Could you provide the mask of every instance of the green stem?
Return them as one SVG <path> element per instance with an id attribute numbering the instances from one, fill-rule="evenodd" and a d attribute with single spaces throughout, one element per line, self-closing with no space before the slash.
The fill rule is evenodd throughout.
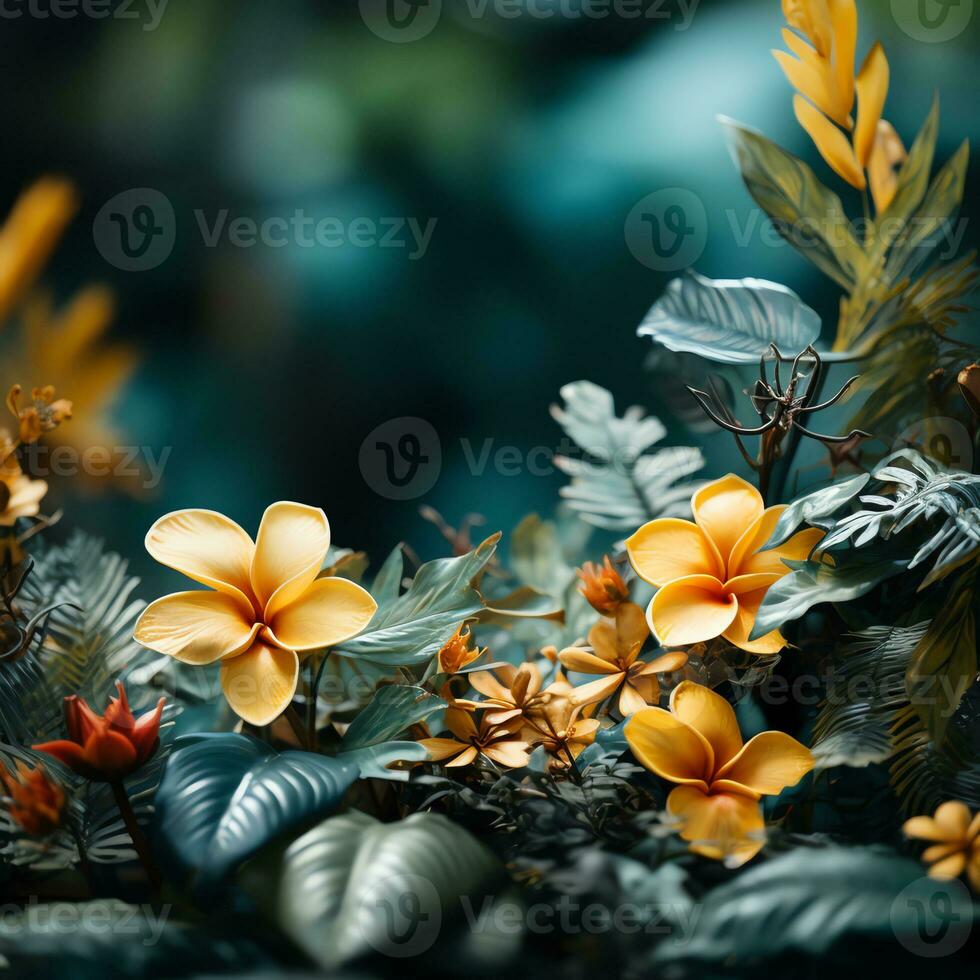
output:
<path id="1" fill-rule="evenodd" d="M 794 426 L 789 432 L 782 455 L 775 463 L 772 469 L 772 476 L 763 495 L 767 506 L 783 502 L 786 486 L 802 436 L 801 432 Z M 815 403 L 819 403 L 829 371 L 827 365 L 821 364 L 819 368 L 813 368 L 820 371 L 816 381 L 811 401 Z"/>
<path id="2" fill-rule="evenodd" d="M 159 891 L 161 884 L 161 878 L 160 873 L 153 859 L 146 840 L 140 828 L 127 793 L 121 781 L 114 781 L 110 784 L 117 805 L 140 861 L 154 890 Z"/>

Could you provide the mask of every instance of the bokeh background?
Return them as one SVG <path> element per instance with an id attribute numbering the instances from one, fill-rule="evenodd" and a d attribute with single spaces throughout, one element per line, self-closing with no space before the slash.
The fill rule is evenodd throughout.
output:
<path id="1" fill-rule="evenodd" d="M 636 203 L 665 187 L 687 189 L 704 204 L 705 243 L 695 267 L 713 277 L 759 276 L 786 283 L 833 324 L 839 294 L 791 249 L 750 228 L 753 208 L 728 155 L 717 113 L 757 126 L 834 181 L 793 119 L 790 90 L 771 55 L 783 21 L 777 0 L 644 1 L 649 17 L 587 17 L 576 0 L 538 0 L 531 15 L 507 16 L 514 3 L 446 0 L 434 29 L 411 43 L 396 43 L 373 32 L 355 1 L 171 0 L 155 13 L 135 0 L 131 17 L 38 17 L 9 0 L 0 24 L 2 67 L 0 201 L 5 208 L 39 174 L 65 174 L 78 183 L 82 207 L 44 277 L 59 299 L 94 280 L 111 286 L 119 304 L 111 337 L 137 346 L 141 365 L 114 405 L 113 416 L 132 444 L 171 449 L 160 487 L 138 495 L 53 485 L 52 501 L 67 506 L 67 524 L 96 532 L 131 559 L 153 595 L 161 574 L 141 549 L 146 527 L 167 510 L 194 505 L 224 511 L 253 532 L 264 507 L 275 499 L 321 504 L 330 516 L 337 544 L 368 550 L 376 563 L 401 539 L 425 555 L 445 551 L 437 532 L 417 515 L 419 504 L 432 505 L 454 524 L 467 511 L 486 515 L 486 530 L 509 529 L 529 510 L 552 511 L 563 476 L 473 470 L 462 447 L 557 447 L 560 433 L 547 411 L 563 383 L 585 377 L 614 390 L 620 408 L 635 402 L 666 412 L 644 364 L 650 347 L 634 330 L 673 272 L 649 267 L 630 250 L 623 227 Z M 946 158 L 963 138 L 980 139 L 976 73 L 978 16 L 949 40 L 933 44 L 906 29 L 916 0 L 860 0 L 859 56 L 880 37 L 893 67 L 887 116 L 910 143 L 937 89 L 943 101 L 938 159 Z M 195 211 L 210 225 L 225 208 L 229 218 L 309 217 L 437 219 L 428 250 L 413 260 L 408 247 L 236 247 L 227 235 L 209 247 Z M 386 420 L 411 416 L 429 421 L 441 440 L 441 472 L 431 489 L 413 500 L 389 501 L 368 486 L 358 462 L 367 434 Z M 174 206 L 173 251 L 152 270 L 127 271 L 106 260 L 93 237 L 93 222 L 107 200 L 134 188 L 155 188 Z M 967 193 L 964 247 L 976 246 L 977 196 Z M 733 465 L 726 436 L 710 436 L 707 450 L 718 465 Z M 972 161 L 968 187 L 977 188 L 980 174 Z"/>

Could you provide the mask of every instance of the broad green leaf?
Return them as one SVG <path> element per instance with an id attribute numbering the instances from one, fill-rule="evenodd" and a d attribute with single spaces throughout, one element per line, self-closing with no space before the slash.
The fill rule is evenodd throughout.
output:
<path id="1" fill-rule="evenodd" d="M 821 183 L 808 165 L 755 131 L 724 117 L 720 120 L 726 127 L 731 151 L 748 190 L 756 202 L 769 216 L 779 234 L 824 272 L 848 291 L 865 276 L 868 261 L 855 237 L 839 197 Z"/>
<path id="2" fill-rule="evenodd" d="M 402 547 L 400 545 L 393 549 L 385 561 L 374 580 L 370 590 L 373 597 L 380 605 L 394 601 L 399 596 L 404 572 L 404 559 Z"/>
<path id="3" fill-rule="evenodd" d="M 370 702 L 357 715 L 345 734 L 340 747 L 341 753 L 391 740 L 413 725 L 446 708 L 448 703 L 420 687 L 394 684 L 379 688 L 374 694 Z"/>
<path id="4" fill-rule="evenodd" d="M 965 693 L 976 680 L 978 667 L 975 610 L 975 575 L 968 573 L 961 577 L 951 598 L 944 604 L 913 652 L 907 675 L 908 694 L 934 742 L 942 742 L 949 719 L 953 716 Z"/>
<path id="5" fill-rule="evenodd" d="M 277 752 L 264 743 L 245 735 L 208 733 L 180 738 L 170 758 L 155 799 L 157 839 L 164 866 L 188 876 L 196 872 L 202 883 L 214 882 L 279 834 L 307 823 L 335 808 L 359 774 L 356 765 L 337 759 L 300 751 Z"/>
<path id="6" fill-rule="evenodd" d="M 646 336 L 674 351 L 693 353 L 712 361 L 727 363 L 757 363 L 773 342 L 785 354 L 795 355 L 817 341 L 821 326 L 819 316 L 790 290 L 779 284 L 757 279 L 713 280 L 691 273 L 670 281 L 664 293 L 653 306 L 638 329 L 638 335 Z"/>
<path id="7" fill-rule="evenodd" d="M 882 581 L 905 570 L 908 562 L 894 559 L 868 560 L 850 557 L 837 568 L 816 562 L 790 563 L 796 569 L 777 581 L 770 587 L 758 611 L 750 639 L 756 639 L 792 620 L 798 619 L 812 607 L 821 603 L 849 602 L 866 594 Z"/>
<path id="8" fill-rule="evenodd" d="M 355 811 L 328 819 L 289 844 L 282 853 L 268 852 L 241 870 L 240 881 L 259 905 L 302 950 L 324 969 L 331 970 L 368 953 L 402 957 L 426 952 L 441 934 L 448 916 L 459 913 L 465 898 L 479 908 L 485 898 L 495 893 L 502 870 L 495 856 L 468 832 L 442 815 L 421 812 L 394 823 L 383 824 L 362 813 Z"/>
<path id="9" fill-rule="evenodd" d="M 392 781 L 408 781 L 410 772 L 403 768 L 393 769 L 388 766 L 396 762 L 419 762 L 428 759 L 428 752 L 419 742 L 401 741 L 388 741 L 340 753 L 337 759 L 358 766 L 362 779 L 380 779 Z"/>
<path id="10" fill-rule="evenodd" d="M 684 943 L 665 942 L 657 946 L 653 961 L 658 965 L 684 961 L 712 963 L 727 970 L 737 965 L 756 964 L 755 974 L 765 975 L 765 962 L 793 954 L 815 956 L 863 939 L 893 943 L 897 939 L 907 949 L 923 948 L 921 908 L 944 908 L 944 921 L 969 926 L 974 914 L 968 891 L 959 883 L 938 882 L 924 877 L 921 866 L 912 859 L 870 848 L 833 846 L 825 848 L 800 847 L 740 872 L 734 879 L 709 891 L 691 937 Z"/>
<path id="11" fill-rule="evenodd" d="M 387 667 L 422 665 L 431 659 L 451 637 L 460 623 L 476 615 L 485 605 L 473 582 L 492 557 L 500 534 L 489 538 L 467 555 L 428 562 L 420 568 L 407 591 L 402 595 L 382 603 L 367 629 L 356 637 L 343 643 L 335 652 L 341 656 L 364 659 Z"/>
<path id="12" fill-rule="evenodd" d="M 522 586 L 499 598 L 485 597 L 485 608 L 476 616 L 480 623 L 493 623 L 506 626 L 511 625 L 515 619 L 544 619 L 560 621 L 564 618 L 562 604 L 551 596 L 528 586 Z"/>
<path id="13" fill-rule="evenodd" d="M 786 541 L 804 524 L 819 525 L 820 521 L 830 517 L 862 491 L 870 479 L 869 473 L 860 475 L 829 486 L 798 498 L 786 507 L 780 516 L 769 540 L 762 548 L 774 548 Z"/>

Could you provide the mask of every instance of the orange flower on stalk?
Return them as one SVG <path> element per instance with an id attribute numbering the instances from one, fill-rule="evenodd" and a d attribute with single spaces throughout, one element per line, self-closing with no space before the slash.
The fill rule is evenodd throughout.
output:
<path id="1" fill-rule="evenodd" d="M 639 654 L 650 633 L 642 608 L 633 603 L 625 602 L 618 607 L 614 622 L 604 619 L 594 625 L 587 636 L 593 652 L 570 647 L 560 652 L 559 659 L 566 669 L 582 673 L 603 675 L 598 680 L 576 687 L 569 696 L 574 703 L 580 705 L 598 702 L 619 692 L 618 709 L 624 717 L 659 699 L 660 685 L 656 675 L 680 669 L 688 660 L 684 652 L 667 653 L 650 662 L 639 660 Z"/>
<path id="2" fill-rule="evenodd" d="M 14 385 L 10 390 L 7 397 L 7 406 L 13 416 L 19 420 L 19 441 L 25 445 L 35 442 L 45 433 L 53 431 L 63 422 L 72 418 L 72 402 L 62 398 L 56 400 L 54 387 L 50 385 L 32 389 L 30 404 L 22 408 L 19 403 L 22 390 L 20 385 Z"/>
<path id="3" fill-rule="evenodd" d="M 629 590 L 619 573 L 613 565 L 607 554 L 601 565 L 586 561 L 577 573 L 582 582 L 579 591 L 595 610 L 603 615 L 613 615 L 621 604 L 629 599 Z"/>
<path id="4" fill-rule="evenodd" d="M 956 878 L 966 872 L 971 885 L 976 892 L 980 893 L 980 812 L 971 816 L 971 811 L 963 802 L 949 801 L 940 805 L 932 816 L 917 816 L 906 821 L 902 829 L 907 836 L 931 842 L 931 846 L 922 853 L 922 860 L 929 865 L 928 875 L 941 881 Z"/>
<path id="5" fill-rule="evenodd" d="M 737 866 L 751 859 L 763 846 L 764 819 L 759 802 L 762 796 L 779 794 L 783 789 L 794 785 L 813 768 L 814 760 L 809 750 L 790 736 L 778 731 L 764 732 L 743 743 L 734 710 L 726 700 L 710 689 L 686 680 L 672 692 L 669 711 L 654 706 L 636 713 L 626 724 L 624 734 L 635 757 L 647 769 L 677 785 L 667 799 L 667 812 L 684 820 L 680 836 L 690 843 L 690 851 L 715 859 L 726 859 Z"/>
<path id="6" fill-rule="evenodd" d="M 427 749 L 430 761 L 440 762 L 447 767 L 461 767 L 471 764 L 481 755 L 500 765 L 509 768 L 519 768 L 527 765 L 529 759 L 527 743 L 521 737 L 522 720 L 518 716 L 503 724 L 491 724 L 486 714 L 477 722 L 469 712 L 450 707 L 445 713 L 445 725 L 455 738 L 420 738 L 419 743 Z"/>
<path id="7" fill-rule="evenodd" d="M 149 529 L 145 547 L 156 560 L 215 590 L 179 592 L 156 600 L 140 615 L 133 635 L 140 644 L 188 664 L 200 666 L 221 662 L 220 681 L 229 706 L 243 719 L 256 726 L 268 725 L 287 708 L 297 689 L 300 658 L 352 638 L 366 628 L 378 604 L 363 587 L 336 576 L 317 578 L 330 544 L 330 527 L 322 509 L 283 500 L 266 508 L 255 543 L 239 525 L 219 513 L 201 509 L 181 510 L 162 517 Z"/>
<path id="8" fill-rule="evenodd" d="M 42 766 L 32 769 L 18 759 L 15 772 L 11 772 L 4 764 L 0 762 L 0 781 L 10 799 L 9 812 L 13 821 L 31 836 L 46 837 L 60 827 L 66 798 L 62 787 L 50 778 Z"/>
<path id="9" fill-rule="evenodd" d="M 74 695 L 65 698 L 64 710 L 69 739 L 33 745 L 34 750 L 52 755 L 73 771 L 91 781 L 116 783 L 133 773 L 152 757 L 159 744 L 159 729 L 165 698 L 160 698 L 155 708 L 136 719 L 131 712 L 123 685 L 116 681 L 118 697 L 112 698 L 103 715 L 97 715 L 82 698 Z"/>
<path id="10" fill-rule="evenodd" d="M 470 646 L 471 638 L 471 631 L 465 628 L 464 624 L 460 624 L 456 631 L 440 650 L 438 654 L 438 668 L 441 673 L 448 674 L 456 674 L 480 658 L 487 650 Z"/>
<path id="11" fill-rule="evenodd" d="M 691 498 L 695 523 L 675 518 L 656 519 L 639 528 L 626 542 L 631 563 L 639 576 L 659 589 L 647 610 L 648 621 L 663 645 L 679 646 L 702 642 L 721 636 L 745 651 L 764 655 L 777 652 L 787 644 L 780 631 L 774 630 L 759 639 L 749 640 L 759 608 L 770 586 L 791 571 L 785 560 L 806 560 L 824 534 L 818 529 L 804 529 L 776 548 L 761 550 L 771 536 L 785 505 L 765 507 L 758 489 L 731 473 L 699 489 Z"/>

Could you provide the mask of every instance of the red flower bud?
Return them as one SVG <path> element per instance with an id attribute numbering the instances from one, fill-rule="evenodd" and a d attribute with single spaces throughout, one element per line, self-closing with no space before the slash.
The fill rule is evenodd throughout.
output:
<path id="1" fill-rule="evenodd" d="M 117 681 L 118 698 L 110 698 L 110 703 L 102 716 L 97 715 L 82 698 L 74 695 L 65 698 L 64 710 L 69 739 L 54 741 L 33 746 L 34 750 L 47 752 L 87 780 L 116 783 L 139 769 L 155 752 L 159 743 L 159 727 L 165 699 L 160 697 L 155 709 L 136 719 L 131 712 L 122 683 Z"/>

